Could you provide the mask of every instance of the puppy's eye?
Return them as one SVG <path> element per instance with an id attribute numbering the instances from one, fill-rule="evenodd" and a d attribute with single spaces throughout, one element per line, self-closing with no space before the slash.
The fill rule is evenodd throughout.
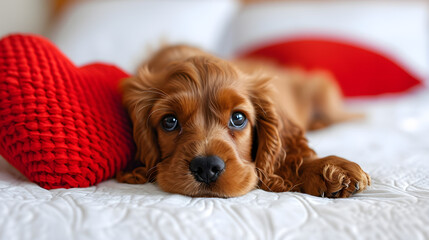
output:
<path id="1" fill-rule="evenodd" d="M 166 131 L 170 131 L 168 132 L 175 130 L 178 126 L 178 122 L 177 118 L 173 115 L 167 115 L 162 119 L 161 124 L 162 128 Z"/>
<path id="2" fill-rule="evenodd" d="M 231 116 L 230 120 L 229 125 L 230 128 L 239 129 L 241 129 L 245 127 L 247 123 L 247 119 L 245 115 L 243 113 L 239 112 L 234 112 Z"/>

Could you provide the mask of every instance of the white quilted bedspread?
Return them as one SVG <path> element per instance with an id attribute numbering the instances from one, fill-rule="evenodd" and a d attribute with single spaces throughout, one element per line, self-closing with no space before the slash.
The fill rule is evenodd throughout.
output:
<path id="1" fill-rule="evenodd" d="M 350 108 L 368 113 L 365 120 L 340 124 L 327 129 L 309 134 L 310 144 L 321 156 L 335 154 L 357 162 L 372 176 L 372 185 L 369 189 L 348 199 L 331 199 L 315 197 L 298 193 L 271 193 L 257 189 L 241 197 L 228 199 L 210 198 L 195 198 L 165 193 L 154 184 L 134 185 L 119 184 L 112 179 L 90 188 L 45 190 L 28 181 L 4 160 L 0 158 L 0 239 L 137 239 L 429 239 L 429 90 L 421 90 L 405 96 L 355 101 L 349 103 Z"/>

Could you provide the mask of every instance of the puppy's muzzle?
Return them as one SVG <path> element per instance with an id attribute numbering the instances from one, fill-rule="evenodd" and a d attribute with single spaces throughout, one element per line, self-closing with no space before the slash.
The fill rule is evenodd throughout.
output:
<path id="1" fill-rule="evenodd" d="M 216 156 L 198 156 L 193 159 L 190 163 L 190 164 L 189 168 L 195 179 L 199 182 L 203 182 L 207 184 L 208 184 L 217 180 L 220 175 L 221 175 L 225 168 L 225 163 L 220 157 Z"/>

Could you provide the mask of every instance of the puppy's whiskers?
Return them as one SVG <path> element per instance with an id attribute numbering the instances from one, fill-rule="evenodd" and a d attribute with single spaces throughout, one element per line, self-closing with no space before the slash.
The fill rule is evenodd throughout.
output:
<path id="1" fill-rule="evenodd" d="M 255 167 L 255 170 L 261 173 L 264 177 L 264 178 L 268 179 L 268 178 L 265 172 L 264 171 L 257 167 Z M 264 181 L 262 181 L 262 180 L 258 175 L 257 173 L 257 177 L 262 184 L 270 191 L 272 191 Z M 259 184 L 258 187 L 260 190 Z"/>
<path id="2" fill-rule="evenodd" d="M 155 167 L 150 168 L 147 172 L 147 177 L 148 181 L 151 181 L 152 180 L 152 176 L 157 173 L 157 165 L 153 166 Z"/>
<path id="3" fill-rule="evenodd" d="M 168 155 L 164 157 L 160 159 L 160 160 L 154 167 L 150 168 L 147 172 L 147 179 L 150 180 L 154 174 L 156 175 L 158 171 L 157 169 L 157 165 L 164 160 L 169 158 L 170 157 L 172 156 L 170 155 Z"/>
<path id="4" fill-rule="evenodd" d="M 303 184 L 304 183 L 298 183 L 290 187 L 289 191 L 294 191 L 295 187 L 297 187 Z M 300 191 L 298 190 L 300 189 L 296 190 L 296 191 Z"/>

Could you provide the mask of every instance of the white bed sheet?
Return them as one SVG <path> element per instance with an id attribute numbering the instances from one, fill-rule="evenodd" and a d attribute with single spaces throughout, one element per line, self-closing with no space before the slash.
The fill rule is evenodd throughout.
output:
<path id="1" fill-rule="evenodd" d="M 208 239 L 429 239 L 429 90 L 420 90 L 401 97 L 386 97 L 375 100 L 362 100 L 349 103 L 352 108 L 365 111 L 368 115 L 365 120 L 341 124 L 327 129 L 309 134 L 310 143 L 321 155 L 336 154 L 357 162 L 372 176 L 372 186 L 366 191 L 347 199 L 331 199 L 315 197 L 299 193 L 273 193 L 255 190 L 241 197 L 228 199 L 210 198 L 194 198 L 162 192 L 155 184 L 129 185 L 110 180 L 89 188 L 45 190 L 27 180 L 4 160 L 0 159 L 0 239 Z"/>

